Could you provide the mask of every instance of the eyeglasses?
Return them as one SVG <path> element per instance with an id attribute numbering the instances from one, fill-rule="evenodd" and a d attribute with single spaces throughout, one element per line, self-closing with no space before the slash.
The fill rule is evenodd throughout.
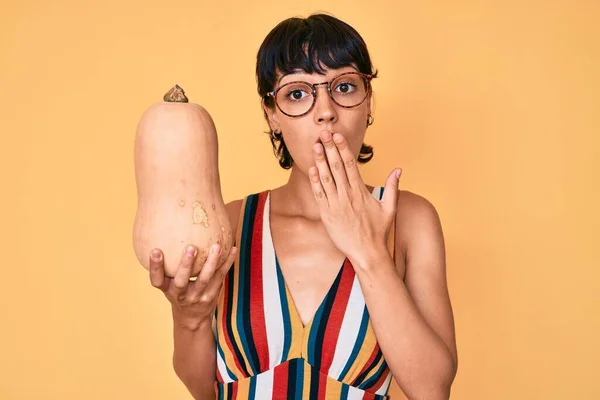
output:
<path id="1" fill-rule="evenodd" d="M 316 101 L 317 91 L 317 86 L 326 85 L 329 96 L 335 103 L 341 107 L 348 108 L 353 108 L 358 106 L 363 103 L 368 96 L 371 89 L 370 83 L 372 75 L 365 74 L 358 72 L 346 72 L 334 77 L 331 81 L 313 84 L 303 81 L 297 81 L 289 82 L 266 94 L 264 98 L 273 97 L 277 106 L 282 113 L 291 117 L 298 117 L 307 114 L 313 108 Z"/>

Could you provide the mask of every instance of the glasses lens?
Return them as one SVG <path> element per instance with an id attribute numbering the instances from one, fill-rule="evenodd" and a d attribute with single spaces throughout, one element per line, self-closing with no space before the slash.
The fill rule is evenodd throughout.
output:
<path id="1" fill-rule="evenodd" d="M 277 94 L 277 103 L 282 112 L 294 116 L 300 115 L 308 111 L 312 105 L 313 99 L 312 90 L 310 86 L 305 83 L 292 82 L 281 87 Z"/>
<path id="2" fill-rule="evenodd" d="M 346 107 L 351 107 L 356 106 L 365 100 L 368 92 L 368 82 L 360 74 L 351 73 L 340 76 L 331 85 L 331 93 L 335 101 L 340 105 Z"/>

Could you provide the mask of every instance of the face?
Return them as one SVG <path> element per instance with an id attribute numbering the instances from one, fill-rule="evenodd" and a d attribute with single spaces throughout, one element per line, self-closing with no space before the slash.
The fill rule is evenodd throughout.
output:
<path id="1" fill-rule="evenodd" d="M 345 108 L 340 106 L 333 101 L 327 92 L 326 85 L 317 86 L 317 93 L 314 106 L 307 114 L 297 117 L 291 117 L 284 114 L 275 105 L 273 109 L 264 106 L 268 116 L 271 129 L 276 132 L 281 132 L 287 147 L 294 161 L 294 168 L 301 170 L 304 174 L 308 174 L 308 169 L 314 165 L 313 145 L 320 141 L 320 133 L 327 129 L 332 133 L 338 132 L 344 136 L 357 159 L 365 136 L 367 119 L 371 109 L 371 95 L 359 106 L 352 108 Z M 337 69 L 326 69 L 326 75 L 321 75 L 316 73 L 308 74 L 300 70 L 283 76 L 278 73 L 275 89 L 288 82 L 297 81 L 304 81 L 314 84 L 324 82 L 329 82 L 336 76 L 344 72 L 358 72 L 355 68 L 349 66 Z"/>

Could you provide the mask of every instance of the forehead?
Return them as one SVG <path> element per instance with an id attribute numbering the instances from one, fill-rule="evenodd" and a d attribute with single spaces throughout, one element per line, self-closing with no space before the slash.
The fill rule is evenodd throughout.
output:
<path id="1" fill-rule="evenodd" d="M 353 65 L 330 69 L 324 66 L 322 67 L 326 74 L 321 74 L 316 72 L 308 73 L 298 67 L 289 72 L 284 74 L 277 70 L 277 82 L 276 86 L 283 83 L 298 80 L 302 80 L 310 82 L 320 82 L 329 80 L 339 74 L 346 72 L 357 72 L 358 68 Z"/>

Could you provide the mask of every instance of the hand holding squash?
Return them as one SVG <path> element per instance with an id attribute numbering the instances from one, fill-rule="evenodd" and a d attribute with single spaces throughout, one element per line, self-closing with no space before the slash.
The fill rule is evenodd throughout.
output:
<path id="1" fill-rule="evenodd" d="M 213 250 L 216 246 L 217 252 L 211 251 L 196 280 L 190 280 L 191 275 L 197 252 L 195 245 L 187 246 L 182 256 L 174 278 L 166 277 L 164 271 L 164 258 L 161 249 L 154 249 L 151 253 L 149 259 L 149 271 L 151 284 L 162 291 L 172 305 L 174 317 L 179 317 L 179 321 L 191 327 L 196 327 L 204 321 L 210 321 L 215 310 L 216 304 L 224 279 L 234 262 L 237 252 L 237 248 L 233 247 L 224 263 L 219 264 L 221 250 L 219 245 L 214 245 Z"/>
<path id="2" fill-rule="evenodd" d="M 164 253 L 164 272 L 169 277 L 174 277 L 178 267 L 178 255 L 184 244 L 194 244 L 199 251 L 190 276 L 197 276 L 202 266 L 208 260 L 208 248 L 216 242 L 222 247 L 219 264 L 223 263 L 229 255 L 233 242 L 232 231 L 222 196 L 218 166 L 218 143 L 216 129 L 210 114 L 200 105 L 189 102 L 182 88 L 176 85 L 165 94 L 162 101 L 152 105 L 144 112 L 137 126 L 134 147 L 134 161 L 138 203 L 133 230 L 133 245 L 136 256 L 144 268 L 149 269 L 147 256 L 151 249 L 160 248 Z"/>

